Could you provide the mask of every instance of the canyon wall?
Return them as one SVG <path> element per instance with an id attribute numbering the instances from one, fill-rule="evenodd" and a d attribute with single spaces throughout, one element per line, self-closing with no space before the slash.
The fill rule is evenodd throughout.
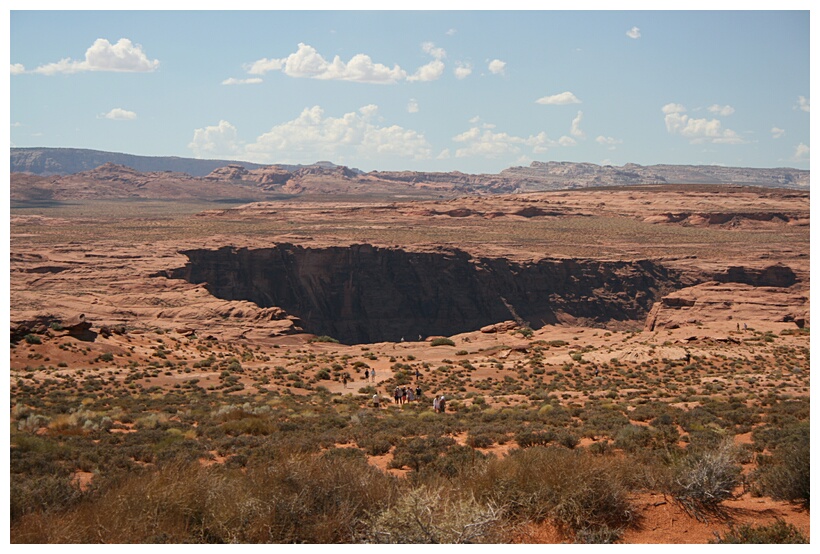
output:
<path id="1" fill-rule="evenodd" d="M 348 344 L 416 339 L 420 336 L 451 335 L 512 318 L 522 320 L 534 328 L 553 323 L 575 322 L 589 325 L 626 324 L 639 328 L 656 300 L 665 294 L 691 284 L 678 273 L 649 260 L 609 261 L 562 259 L 548 259 L 521 264 L 501 258 L 475 258 L 457 249 L 428 252 L 413 252 L 361 244 L 344 247 L 312 248 L 280 243 L 270 248 L 254 249 L 227 247 L 216 250 L 197 249 L 183 252 L 190 260 L 185 267 L 168 271 L 166 276 L 204 285 L 213 295 L 226 300 L 248 300 L 262 307 L 277 306 L 300 318 L 305 329 L 317 335 L 328 335 Z"/>

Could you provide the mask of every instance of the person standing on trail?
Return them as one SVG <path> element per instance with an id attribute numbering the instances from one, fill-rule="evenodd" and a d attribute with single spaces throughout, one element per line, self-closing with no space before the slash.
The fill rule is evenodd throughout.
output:
<path id="1" fill-rule="evenodd" d="M 437 396 L 435 396 L 433 402 L 434 413 L 439 413 L 440 405 L 439 397 Z"/>
<path id="2" fill-rule="evenodd" d="M 364 380 L 367 381 L 369 377 L 369 373 L 368 369 L 365 369 L 364 376 Z"/>
<path id="3" fill-rule="evenodd" d="M 398 386 L 397 386 L 394 391 L 394 400 L 395 404 L 399 404 L 400 400 L 401 392 Z"/>
<path id="4" fill-rule="evenodd" d="M 372 398 L 373 402 L 373 407 L 375 408 L 379 408 L 380 406 L 380 402 L 379 397 L 377 392 L 376 394 L 374 394 Z"/>
<path id="5" fill-rule="evenodd" d="M 442 394 L 439 400 L 439 409 L 440 413 L 445 413 L 446 409 L 446 403 L 445 396 L 443 395 Z"/>
<path id="6" fill-rule="evenodd" d="M 421 399 L 421 397 L 422 391 L 420 386 L 417 386 L 415 393 L 416 400 L 420 401 Z"/>
<path id="7" fill-rule="evenodd" d="M 372 383 L 373 381 L 375 384 L 376 375 L 376 371 L 374 368 L 371 372 Z"/>
<path id="8" fill-rule="evenodd" d="M 344 376 L 343 377 L 343 384 L 344 388 L 347 388 L 347 379 L 346 375 Z"/>

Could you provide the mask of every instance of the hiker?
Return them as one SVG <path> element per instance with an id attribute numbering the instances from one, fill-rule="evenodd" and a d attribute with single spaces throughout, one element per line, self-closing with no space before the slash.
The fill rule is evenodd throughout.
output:
<path id="1" fill-rule="evenodd" d="M 399 387 L 397 386 L 394 391 L 394 401 L 397 405 L 398 404 L 400 403 L 400 399 L 401 393 Z"/>
<path id="2" fill-rule="evenodd" d="M 443 395 L 442 394 L 439 400 L 439 409 L 440 413 L 445 413 L 446 409 L 446 403 L 445 396 Z"/>
<path id="3" fill-rule="evenodd" d="M 421 392 L 421 387 L 417 387 L 415 391 L 415 396 L 417 400 L 421 400 L 421 396 L 422 390 Z"/>
<path id="4" fill-rule="evenodd" d="M 437 395 L 435 398 L 434 396 L 433 405 L 434 411 L 435 413 L 439 413 L 440 403 L 439 398 Z"/>
<path id="5" fill-rule="evenodd" d="M 343 377 L 343 384 L 344 388 L 347 388 L 347 379 L 346 375 L 344 376 Z"/>
<path id="6" fill-rule="evenodd" d="M 407 389 L 404 387 L 402 387 L 401 390 L 401 404 L 403 404 L 406 402 L 407 398 Z"/>
<path id="7" fill-rule="evenodd" d="M 421 376 L 420 372 L 418 368 L 416 368 L 415 371 L 415 377 L 417 381 Z"/>
<path id="8" fill-rule="evenodd" d="M 414 396 L 413 389 L 410 387 L 408 387 L 407 390 L 407 401 L 409 402 L 413 402 L 414 400 Z"/>
<path id="9" fill-rule="evenodd" d="M 369 377 L 369 372 L 366 368 L 364 374 L 364 380 L 367 381 Z"/>
<path id="10" fill-rule="evenodd" d="M 374 408 L 380 408 L 380 402 L 379 398 L 378 393 L 377 393 L 373 395 L 372 399 Z"/>
<path id="11" fill-rule="evenodd" d="M 371 372 L 372 383 L 373 381 L 375 384 L 376 375 L 376 371 L 374 368 Z"/>

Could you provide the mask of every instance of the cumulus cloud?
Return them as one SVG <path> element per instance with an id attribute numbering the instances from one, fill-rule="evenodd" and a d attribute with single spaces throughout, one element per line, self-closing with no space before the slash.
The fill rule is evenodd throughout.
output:
<path id="1" fill-rule="evenodd" d="M 374 84 L 393 84 L 403 80 L 412 81 L 430 81 L 438 79 L 444 73 L 445 65 L 441 60 L 446 56 L 445 50 L 430 42 L 424 42 L 421 49 L 433 57 L 432 61 L 418 68 L 416 72 L 410 74 L 398 65 L 389 66 L 374 62 L 371 57 L 365 54 L 355 54 L 347 63 L 337 55 L 330 62 L 310 45 L 299 43 L 296 51 L 283 58 L 263 58 L 246 65 L 245 70 L 252 75 L 261 75 L 273 71 L 281 71 L 288 76 L 296 78 L 310 78 L 324 80 L 341 80 Z"/>
<path id="2" fill-rule="evenodd" d="M 195 130 L 193 140 L 188 144 L 188 148 L 194 153 L 195 157 L 201 158 L 210 157 L 222 157 L 239 153 L 242 145 L 237 138 L 237 129 L 231 124 L 224 120 L 220 120 L 218 124 L 214 126 L 209 126 Z"/>
<path id="3" fill-rule="evenodd" d="M 800 142 L 795 149 L 795 151 L 792 157 L 792 161 L 798 162 L 803 161 L 808 161 L 810 158 L 810 147 Z"/>
<path id="4" fill-rule="evenodd" d="M 618 144 L 622 144 L 622 140 L 611 137 L 606 137 L 601 135 L 601 136 L 596 137 L 595 141 L 600 144 L 606 147 L 610 150 L 614 150 Z"/>
<path id="5" fill-rule="evenodd" d="M 254 78 L 240 79 L 234 78 L 230 78 L 226 79 L 221 82 L 222 85 L 234 85 L 257 84 L 262 83 L 263 79 L 256 77 Z"/>
<path id="6" fill-rule="evenodd" d="M 150 60 L 143 51 L 142 46 L 133 44 L 129 39 L 122 38 L 115 44 L 111 44 L 108 40 L 99 38 L 86 50 L 85 59 L 81 61 L 65 58 L 59 61 L 43 65 L 31 70 L 31 73 L 50 75 L 61 73 L 75 73 L 89 71 L 128 72 L 150 72 L 156 70 L 160 62 L 156 60 Z"/>
<path id="7" fill-rule="evenodd" d="M 407 77 L 407 81 L 431 81 L 439 79 L 445 70 L 445 65 L 441 60 L 436 59 L 421 67 L 412 75 Z"/>
<path id="8" fill-rule="evenodd" d="M 304 109 L 296 119 L 275 126 L 269 131 L 259 136 L 254 143 L 246 145 L 247 155 L 263 163 L 276 161 L 311 162 L 321 158 L 343 161 L 354 156 L 358 159 L 376 159 L 387 156 L 418 159 L 430 159 L 433 149 L 421 133 L 395 125 L 383 126 L 377 122 L 378 106 L 370 104 L 362 107 L 358 111 L 346 113 L 339 117 L 326 116 L 320 105 Z"/>
<path id="9" fill-rule="evenodd" d="M 133 120 L 137 118 L 137 114 L 135 112 L 127 110 L 120 108 L 115 108 L 106 113 L 101 116 L 106 119 L 117 120 Z"/>
<path id="10" fill-rule="evenodd" d="M 576 117 L 572 121 L 571 126 L 570 133 L 573 137 L 584 138 L 585 134 L 580 128 L 580 124 L 582 120 L 583 116 L 583 112 L 578 110 Z"/>
<path id="11" fill-rule="evenodd" d="M 688 139 L 692 144 L 707 142 L 715 144 L 740 144 L 745 142 L 734 130 L 723 128 L 720 120 L 703 118 L 699 119 L 692 118 L 685 114 L 686 108 L 679 104 L 671 103 L 662 107 L 667 131 L 671 134 L 676 134 Z"/>
<path id="12" fill-rule="evenodd" d="M 776 127 L 772 127 L 771 130 L 772 138 L 777 139 L 781 138 L 782 137 L 786 134 L 786 130 Z"/>
<path id="13" fill-rule="evenodd" d="M 712 104 L 714 105 L 709 106 L 708 111 L 711 113 L 716 114 L 722 116 L 727 116 L 731 115 L 736 111 L 731 105 L 721 106 L 717 104 Z"/>
<path id="14" fill-rule="evenodd" d="M 10 75 L 15 75 L 25 73 L 25 68 L 23 64 L 10 64 Z"/>
<path id="15" fill-rule="evenodd" d="M 261 59 L 251 63 L 247 68 L 248 74 L 261 75 L 270 71 L 280 70 L 290 77 L 301 78 L 310 78 L 326 80 L 342 80 L 367 83 L 388 84 L 397 82 L 407 77 L 407 73 L 396 64 L 391 68 L 385 65 L 374 62 L 367 54 L 356 54 L 347 62 L 342 61 L 338 55 L 334 57 L 332 61 L 328 61 L 312 46 L 302 43 L 298 43 L 297 51 L 284 58 L 278 59 Z"/>
<path id="16" fill-rule="evenodd" d="M 521 156 L 527 154 L 542 154 L 555 147 L 562 146 L 572 146 L 576 144 L 573 138 L 565 136 L 553 141 L 543 132 L 525 137 L 521 137 L 502 132 L 494 131 L 495 125 L 485 123 L 479 126 L 477 118 L 473 118 L 471 122 L 474 126 L 462 133 L 452 138 L 454 142 L 462 144 L 460 148 L 456 149 L 454 156 L 458 158 L 477 156 L 489 158 L 495 158 L 513 156 Z"/>
<path id="17" fill-rule="evenodd" d="M 536 100 L 536 103 L 546 105 L 559 105 L 576 104 L 581 102 L 572 92 L 566 91 L 561 93 L 549 96 L 542 97 Z"/>
<path id="18" fill-rule="evenodd" d="M 454 74 L 456 78 L 460 80 L 465 78 L 469 76 L 472 72 L 472 65 L 468 63 L 456 62 L 456 67 L 454 70 Z"/>
<path id="19" fill-rule="evenodd" d="M 436 45 L 432 42 L 426 42 L 422 44 L 422 50 L 426 53 L 434 57 L 435 59 L 440 60 L 446 57 L 446 51 L 442 48 L 434 46 Z"/>
<path id="20" fill-rule="evenodd" d="M 418 113 L 419 111 L 419 107 L 418 102 L 414 99 L 410 99 L 407 106 L 407 111 L 410 113 Z"/>
<path id="21" fill-rule="evenodd" d="M 494 59 L 488 63 L 488 68 L 491 73 L 496 74 L 503 75 L 505 72 L 506 62 L 498 59 Z"/>
<path id="22" fill-rule="evenodd" d="M 626 34 L 629 38 L 634 39 L 638 39 L 641 37 L 641 33 L 639 28 L 635 26 L 634 25 L 631 29 L 626 32 Z"/>
<path id="23" fill-rule="evenodd" d="M 810 100 L 803 96 L 799 96 L 798 100 L 798 104 L 797 107 L 801 110 L 806 112 L 810 112 Z"/>

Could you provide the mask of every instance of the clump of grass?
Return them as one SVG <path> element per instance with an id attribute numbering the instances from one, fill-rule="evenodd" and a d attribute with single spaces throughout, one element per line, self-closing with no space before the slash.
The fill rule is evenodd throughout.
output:
<path id="1" fill-rule="evenodd" d="M 809 544 L 808 539 L 799 529 L 781 519 L 777 519 L 774 524 L 754 526 L 749 524 L 733 526 L 723 535 L 716 533 L 716 537 L 710 544 Z"/>
<path id="2" fill-rule="evenodd" d="M 455 346 L 455 342 L 450 339 L 445 337 L 436 337 L 431 342 L 431 346 Z"/>

